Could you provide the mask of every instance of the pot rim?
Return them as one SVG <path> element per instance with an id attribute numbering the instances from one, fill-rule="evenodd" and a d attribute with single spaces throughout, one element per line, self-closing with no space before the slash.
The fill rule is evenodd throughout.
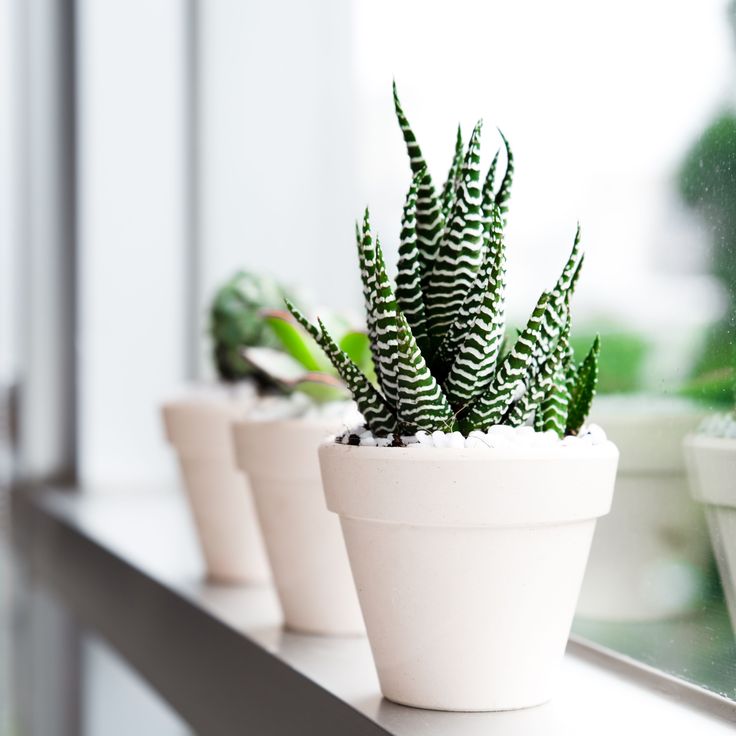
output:
<path id="1" fill-rule="evenodd" d="M 619 450 L 609 440 L 600 445 L 577 448 L 518 448 L 513 450 L 365 447 L 322 443 L 319 451 L 327 508 L 344 518 L 373 523 L 402 524 L 416 527 L 489 528 L 550 526 L 591 520 L 609 513 L 612 498 Z"/>
<path id="2" fill-rule="evenodd" d="M 237 429 L 254 428 L 278 429 L 282 428 L 286 429 L 301 428 L 312 430 L 325 429 L 325 440 L 341 427 L 341 420 L 333 418 L 303 417 L 296 416 L 285 418 L 263 419 L 248 417 L 244 417 L 237 419 L 233 422 L 233 427 Z"/>
<path id="3" fill-rule="evenodd" d="M 695 432 L 687 435 L 684 441 L 686 445 L 692 448 L 703 448 L 707 447 L 711 449 L 722 450 L 726 451 L 731 450 L 736 451 L 736 438 L 732 437 L 721 437 Z"/>

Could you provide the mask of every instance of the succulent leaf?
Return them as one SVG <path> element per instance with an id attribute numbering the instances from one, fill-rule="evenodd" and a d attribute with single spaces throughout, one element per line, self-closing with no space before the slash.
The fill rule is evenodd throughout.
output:
<path id="1" fill-rule="evenodd" d="M 278 308 L 283 304 L 284 289 L 272 279 L 244 271 L 239 271 L 218 289 L 212 303 L 209 315 L 209 332 L 212 339 L 214 364 L 221 380 L 229 382 L 252 378 L 262 385 L 272 387 L 266 376 L 257 371 L 241 356 L 245 347 L 263 346 L 278 349 L 279 342 L 262 317 L 261 310 L 265 308 Z"/>
<path id="2" fill-rule="evenodd" d="M 323 324 L 319 322 L 319 328 L 312 325 L 294 305 L 287 301 L 287 307 L 297 320 L 312 336 L 328 356 L 342 379 L 353 396 L 359 411 L 363 414 L 367 425 L 373 432 L 379 435 L 392 434 L 397 428 L 397 421 L 393 411 L 382 395 L 378 392 L 365 375 L 351 359 L 342 351 L 329 334 Z"/>
<path id="3" fill-rule="evenodd" d="M 346 353 L 351 360 L 370 378 L 374 372 L 373 367 L 370 346 L 370 340 L 365 331 L 349 330 L 339 339 L 338 344 L 341 350 Z"/>
<path id="4" fill-rule="evenodd" d="M 432 343 L 438 346 L 455 318 L 475 280 L 478 271 L 483 261 L 483 221 L 481 207 L 480 164 L 480 135 L 482 122 L 478 122 L 473 132 L 464 161 L 461 181 L 451 219 L 445 231 L 440 248 L 435 258 L 425 294 L 428 324 Z"/>
<path id="5" fill-rule="evenodd" d="M 506 170 L 497 194 L 495 200 L 501 211 L 505 224 L 506 220 L 506 214 L 508 210 L 508 201 L 510 197 L 510 193 L 514 172 L 514 157 L 507 139 L 499 129 L 499 133 L 503 141 L 506 152 L 507 161 Z"/>
<path id="6" fill-rule="evenodd" d="M 565 325 L 553 350 L 540 366 L 536 374 L 530 375 L 525 392 L 514 404 L 506 419 L 507 423 L 512 426 L 519 426 L 525 423 L 533 416 L 535 421 L 535 426 L 542 431 L 544 410 L 542 405 L 545 399 L 552 391 L 561 371 L 564 379 L 565 363 L 569 348 L 569 337 L 570 325 L 568 312 L 566 316 Z M 563 430 L 566 417 L 566 412 L 563 421 Z"/>
<path id="7" fill-rule="evenodd" d="M 361 240 L 358 245 L 361 275 L 366 306 L 366 318 L 375 372 L 382 392 L 390 402 L 396 402 L 397 382 L 396 374 L 397 354 L 396 321 L 397 304 L 387 275 L 379 242 L 371 237 L 368 209 L 366 210 Z"/>
<path id="8" fill-rule="evenodd" d="M 308 371 L 318 372 L 330 370 L 330 362 L 324 358 L 322 351 L 318 349 L 312 337 L 299 328 L 288 311 L 280 310 L 267 310 L 263 312 L 264 321 L 269 325 L 279 341 L 284 351 L 294 359 L 300 363 L 303 368 Z"/>
<path id="9" fill-rule="evenodd" d="M 423 170 L 417 196 L 417 241 L 422 267 L 422 274 L 423 284 L 425 288 L 440 241 L 444 228 L 444 221 L 441 202 L 437 195 L 420 148 L 400 103 L 395 81 L 393 87 L 394 104 L 397 117 L 408 151 L 412 171 L 415 176 Z"/>
<path id="10" fill-rule="evenodd" d="M 490 426 L 500 422 L 514 400 L 518 398 L 519 392 L 523 390 L 529 374 L 532 368 L 535 344 L 540 332 L 543 319 L 549 307 L 549 293 L 545 292 L 541 296 L 524 329 L 517 339 L 512 349 L 502 360 L 491 384 L 473 403 L 462 420 L 463 425 L 467 431 Z"/>
<path id="11" fill-rule="evenodd" d="M 428 367 L 403 315 L 399 313 L 397 319 L 397 329 L 399 341 L 399 366 L 398 417 L 403 431 L 412 431 L 423 430 L 429 432 L 437 430 L 449 431 L 455 428 L 455 418 L 447 399 Z"/>
<path id="12" fill-rule="evenodd" d="M 497 151 L 492 161 L 485 178 L 482 191 L 482 209 L 484 221 L 484 227 L 487 235 L 489 234 L 494 208 L 499 207 L 496 203 L 495 184 L 495 178 L 500 152 Z"/>
<path id="13" fill-rule="evenodd" d="M 576 379 L 571 389 L 566 430 L 567 434 L 577 434 L 581 428 L 590 410 L 597 386 L 599 368 L 600 338 L 596 337 L 594 343 L 577 371 Z"/>
<path id="14" fill-rule="evenodd" d="M 484 268 L 483 272 L 487 274 L 486 290 L 471 327 L 465 334 L 464 339 L 443 386 L 452 406 L 464 406 L 485 389 L 493 378 L 504 335 L 504 263 L 496 261 L 490 268 Z"/>
<path id="15" fill-rule="evenodd" d="M 425 310 L 422 288 L 422 266 L 418 249 L 416 232 L 417 222 L 416 217 L 417 195 L 424 169 L 413 178 L 406 200 L 403 212 L 396 283 L 396 299 L 411 328 L 421 350 L 426 355 L 429 349 Z"/>
<path id="16" fill-rule="evenodd" d="M 462 171 L 464 149 L 462 137 L 461 126 L 458 125 L 456 137 L 455 149 L 453 158 L 443 190 L 442 197 L 442 211 L 446 222 L 448 220 L 452 212 Z"/>
<path id="17" fill-rule="evenodd" d="M 558 363 L 554 372 L 552 381 L 539 408 L 540 417 L 537 424 L 539 431 L 553 431 L 560 437 L 565 436 L 566 425 L 569 409 L 570 394 L 567 389 L 565 371 L 562 364 Z"/>
<path id="18" fill-rule="evenodd" d="M 462 305 L 458 310 L 454 321 L 437 349 L 434 364 L 439 374 L 444 378 L 455 360 L 459 349 L 474 321 L 482 303 L 487 294 L 491 276 L 495 274 L 496 290 L 496 320 L 500 330 L 503 331 L 505 298 L 505 257 L 500 209 L 494 204 L 491 211 L 492 226 L 488 232 L 486 244 L 484 248 L 485 257 L 484 264 L 478 272 L 477 276 Z"/>

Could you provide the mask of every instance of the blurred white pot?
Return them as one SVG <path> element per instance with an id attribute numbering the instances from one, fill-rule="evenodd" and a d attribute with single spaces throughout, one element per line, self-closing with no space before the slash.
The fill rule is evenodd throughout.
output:
<path id="1" fill-rule="evenodd" d="M 591 415 L 591 421 L 603 426 L 609 438 L 621 451 L 612 511 L 599 525 L 592 548 L 577 610 L 577 616 L 592 619 L 614 621 L 645 621 L 674 617 L 691 611 L 699 605 L 708 573 L 710 551 L 703 513 L 689 496 L 682 444 L 683 438 L 702 421 L 703 414 L 699 409 L 678 400 L 634 396 L 630 397 L 599 397 Z"/>
<path id="2" fill-rule="evenodd" d="M 325 506 L 317 453 L 318 445 L 331 433 L 336 433 L 340 422 L 332 418 L 328 420 L 300 419 L 237 422 L 234 426 L 235 445 L 238 464 L 249 476 L 286 627 L 306 633 L 332 635 L 364 635 L 365 630 L 351 574 L 338 519 L 328 512 Z"/>
<path id="3" fill-rule="evenodd" d="M 609 511 L 613 489 L 618 451 L 610 442 L 595 447 L 504 450 L 357 447 L 324 443 L 319 450 L 328 508 L 339 515 L 383 695 L 396 702 L 422 708 L 459 711 L 505 710 L 532 706 L 548 701 L 565 646 L 597 518 Z"/>
<path id="4" fill-rule="evenodd" d="M 162 408 L 166 436 L 177 452 L 183 480 L 209 577 L 214 581 L 225 583 L 262 583 L 270 580 L 270 573 L 252 498 L 247 481 L 236 465 L 231 432 L 231 422 L 244 417 L 253 400 L 232 397 L 224 387 L 221 391 L 210 390 L 204 394 L 167 402 Z"/>
<path id="5" fill-rule="evenodd" d="M 704 505 L 711 539 L 734 630 L 736 633 L 736 439 L 711 437 L 706 435 L 693 434 L 686 438 L 685 445 L 688 461 L 688 468 L 693 496 Z"/>

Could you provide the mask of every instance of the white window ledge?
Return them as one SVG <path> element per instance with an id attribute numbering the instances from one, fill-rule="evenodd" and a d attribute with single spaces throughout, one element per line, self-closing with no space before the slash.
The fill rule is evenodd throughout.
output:
<path id="1" fill-rule="evenodd" d="M 736 712 L 733 704 L 692 688 L 679 688 L 662 676 L 623 665 L 573 643 L 566 654 L 554 699 L 548 705 L 523 711 L 476 714 L 454 714 L 424 711 L 395 705 L 381 698 L 367 640 L 301 636 L 281 630 L 278 605 L 270 588 L 228 588 L 205 585 L 188 513 L 178 494 L 160 492 L 113 494 L 18 491 L 14 501 L 15 536 L 20 554 L 34 575 L 60 595 L 63 602 L 83 623 L 96 629 L 201 735 L 247 732 L 267 736 L 281 734 L 433 736 L 516 736 L 656 734 L 732 735 Z"/>

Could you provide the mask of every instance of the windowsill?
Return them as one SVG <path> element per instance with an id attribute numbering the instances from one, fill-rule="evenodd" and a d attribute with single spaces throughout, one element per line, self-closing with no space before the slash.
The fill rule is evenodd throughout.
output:
<path id="1" fill-rule="evenodd" d="M 607 658 L 589 655 L 578 643 L 568 647 L 554 700 L 543 707 L 506 713 L 450 714 L 418 710 L 395 705 L 381 698 L 367 640 L 301 636 L 281 630 L 277 602 L 271 588 L 226 588 L 205 584 L 190 522 L 183 501 L 176 493 L 75 494 L 47 491 L 15 494 L 14 518 L 17 546 L 37 578 L 57 592 L 66 605 L 85 624 L 97 630 L 200 734 L 232 734 L 245 728 L 262 736 L 281 734 L 394 734 L 398 736 L 445 736 L 566 734 L 620 734 L 624 732 L 723 734 L 734 732 L 725 718 L 736 718 L 734 708 L 722 707 L 718 716 L 621 673 L 627 668 L 600 666 Z"/>

